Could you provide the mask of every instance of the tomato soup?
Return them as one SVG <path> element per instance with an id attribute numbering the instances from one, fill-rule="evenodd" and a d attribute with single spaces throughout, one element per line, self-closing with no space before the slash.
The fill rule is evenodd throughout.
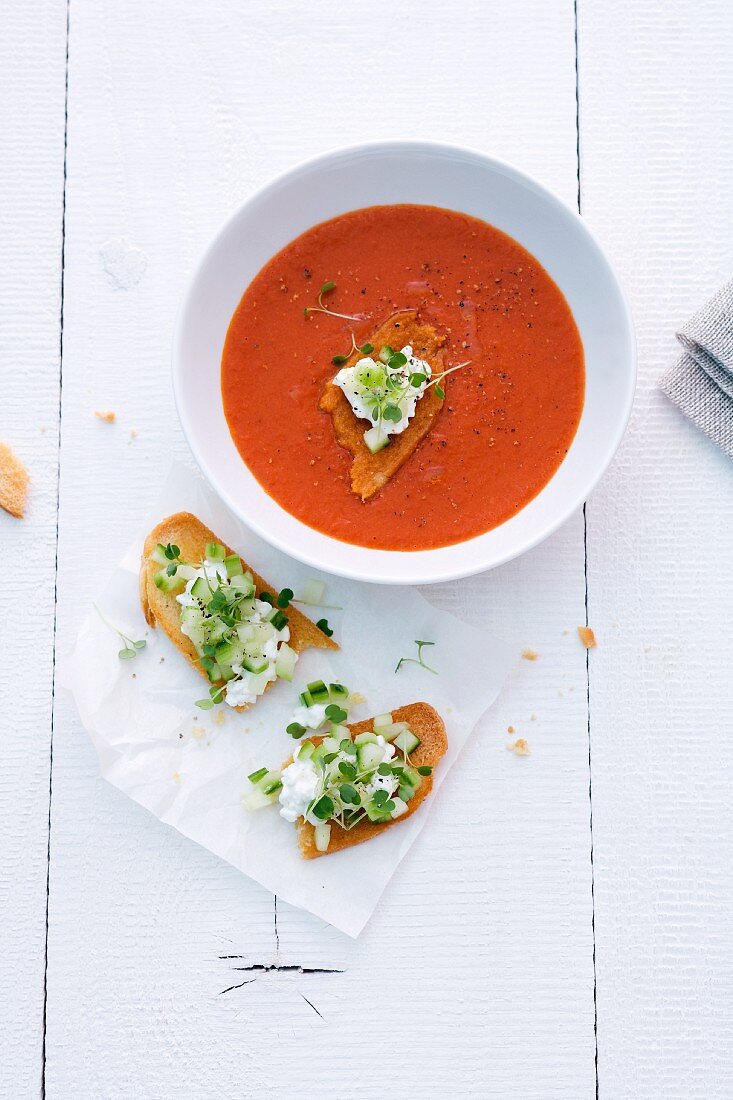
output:
<path id="1" fill-rule="evenodd" d="M 564 296 L 537 260 L 510 237 L 478 219 L 443 209 L 412 204 L 365 208 L 332 219 L 305 232 L 270 260 L 247 288 L 232 319 L 223 352 L 221 381 L 225 414 L 234 441 L 245 463 L 270 496 L 306 525 L 346 542 L 381 549 L 412 551 L 446 546 L 482 534 L 514 516 L 544 487 L 560 465 L 576 432 L 584 400 L 584 358 L 578 330 Z M 411 456 L 374 497 L 363 502 L 350 488 L 351 455 L 337 443 L 331 416 L 318 408 L 325 385 L 338 371 L 332 360 L 365 343 L 384 320 L 400 309 L 414 309 L 445 336 L 445 366 L 468 364 L 444 378 L 442 407 L 430 431 Z M 331 282 L 322 303 L 330 312 L 303 312 L 318 305 L 319 290 Z"/>

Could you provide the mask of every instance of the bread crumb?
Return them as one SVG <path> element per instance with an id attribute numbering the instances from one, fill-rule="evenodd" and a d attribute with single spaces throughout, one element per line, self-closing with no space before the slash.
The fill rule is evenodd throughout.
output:
<path id="1" fill-rule="evenodd" d="M 578 626 L 577 631 L 578 635 L 582 643 L 585 647 L 587 649 L 595 648 L 597 644 L 594 632 L 589 626 Z"/>
<path id="2" fill-rule="evenodd" d="M 530 720 L 532 721 L 536 721 L 537 717 L 536 713 L 532 713 L 530 716 Z"/>
<path id="3" fill-rule="evenodd" d="M 181 776 L 180 772 L 177 771 L 173 773 L 172 780 L 174 783 L 179 784 L 181 781 Z"/>
<path id="4" fill-rule="evenodd" d="M 129 431 L 129 435 L 130 441 L 138 437 L 138 433 L 137 429 L 133 427 Z"/>
<path id="5" fill-rule="evenodd" d="M 207 733 L 206 729 L 202 727 L 193 727 L 191 732 L 193 739 L 200 740 Z"/>
<path id="6" fill-rule="evenodd" d="M 224 723 L 226 716 L 225 712 L 222 710 L 217 710 L 213 716 L 213 721 L 215 725 L 221 725 Z"/>
<path id="7" fill-rule="evenodd" d="M 96 410 L 94 414 L 97 419 L 109 423 L 115 422 L 116 418 L 116 413 L 111 410 L 104 411 Z"/>
<path id="8" fill-rule="evenodd" d="M 566 636 L 569 634 L 569 630 L 568 629 L 564 629 L 562 632 L 563 637 L 564 636 Z"/>
<path id="9" fill-rule="evenodd" d="M 539 654 L 533 649 L 529 648 L 525 648 L 522 652 L 521 656 L 526 660 L 531 661 L 537 661 Z"/>
<path id="10" fill-rule="evenodd" d="M 520 756 L 527 756 L 531 754 L 530 748 L 527 742 L 524 738 L 520 738 L 508 746 L 506 750 L 511 751 Z"/>
<path id="11" fill-rule="evenodd" d="M 360 705 L 366 702 L 366 700 L 363 694 L 359 692 L 351 692 L 349 696 L 349 702 L 355 705 Z"/>
<path id="12" fill-rule="evenodd" d="M 511 734 L 515 732 L 515 729 L 512 724 L 507 727 L 507 732 Z"/>
<path id="13" fill-rule="evenodd" d="M 653 647 L 649 644 L 645 644 L 647 645 L 644 645 L 644 652 L 647 653 L 651 651 Z"/>
<path id="14" fill-rule="evenodd" d="M 7 444 L 0 442 L 0 507 L 16 518 L 23 518 L 25 509 L 28 486 L 30 478 L 26 469 Z"/>

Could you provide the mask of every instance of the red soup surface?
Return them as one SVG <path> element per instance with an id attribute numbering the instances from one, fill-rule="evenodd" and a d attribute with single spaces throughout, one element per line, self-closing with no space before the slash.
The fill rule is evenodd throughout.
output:
<path id="1" fill-rule="evenodd" d="M 271 497 L 305 524 L 343 541 L 369 547 L 409 551 L 441 547 L 479 535 L 510 519 L 546 485 L 564 458 L 578 426 L 584 399 L 584 356 L 578 330 L 563 294 L 536 259 L 512 238 L 480 220 L 448 210 L 416 205 L 370 207 L 345 214 L 308 230 L 271 259 L 247 288 L 231 320 L 222 359 L 222 389 L 225 413 L 234 442 L 247 466 Z M 411 457 L 376 496 L 363 503 L 350 489 L 351 455 L 337 444 L 331 417 L 317 407 L 325 384 L 337 372 L 331 358 L 350 352 L 352 332 L 359 346 L 396 310 L 413 307 L 447 336 L 446 367 L 470 360 L 469 365 L 445 378 L 443 407 L 431 431 Z M 315 312 L 304 317 L 304 307 L 316 305 L 320 288 L 328 280 L 336 284 L 323 303 L 334 312 L 365 315 L 358 322 Z"/>

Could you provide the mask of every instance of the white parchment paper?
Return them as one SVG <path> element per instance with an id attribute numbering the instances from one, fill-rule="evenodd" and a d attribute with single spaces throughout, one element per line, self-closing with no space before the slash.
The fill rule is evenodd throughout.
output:
<path id="1" fill-rule="evenodd" d="M 238 713 L 224 704 L 212 711 L 200 711 L 193 703 L 207 694 L 207 685 L 161 631 L 147 628 L 138 599 L 138 571 L 144 535 L 163 517 L 184 509 L 195 514 L 268 580 L 275 592 L 286 586 L 297 592 L 307 580 L 320 574 L 270 547 L 234 518 L 195 472 L 178 463 L 172 469 L 144 527 L 95 603 L 106 618 L 131 638 L 146 638 L 147 646 L 133 661 L 118 660 L 119 640 L 92 607 L 82 626 L 73 652 L 61 663 L 60 680 L 73 694 L 83 724 L 95 744 L 103 777 L 162 820 L 224 859 L 290 903 L 312 912 L 351 936 L 359 935 L 391 876 L 421 830 L 442 783 L 473 728 L 496 697 L 512 661 L 505 645 L 430 605 L 413 589 L 376 586 L 320 575 L 327 584 L 325 602 L 342 606 L 342 611 L 302 608 L 315 619 L 327 616 L 341 651 L 308 650 L 299 658 L 293 683 L 279 682 L 248 712 Z M 383 835 L 350 850 L 314 860 L 300 858 L 294 826 L 281 819 L 275 806 L 248 813 L 242 806 L 242 795 L 252 789 L 246 776 L 260 766 L 279 767 L 291 753 L 295 742 L 284 732 L 304 683 L 317 678 L 341 682 L 364 695 L 367 702 L 351 711 L 352 722 L 416 701 L 428 701 L 444 716 L 450 749 L 434 774 L 434 793 L 411 818 L 385 831 Z M 409 664 L 395 674 L 398 658 L 416 655 L 415 638 L 435 641 L 424 656 L 440 675 Z"/>

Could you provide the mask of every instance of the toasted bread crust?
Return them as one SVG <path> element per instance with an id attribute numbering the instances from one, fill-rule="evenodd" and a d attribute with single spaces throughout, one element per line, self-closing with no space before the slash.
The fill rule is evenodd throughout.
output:
<path id="1" fill-rule="evenodd" d="M 300 819 L 297 826 L 298 840 L 302 856 L 307 859 L 328 855 L 364 842 L 381 833 L 386 829 L 405 820 L 415 812 L 432 790 L 433 780 L 432 775 L 423 777 L 420 787 L 408 804 L 408 810 L 400 817 L 388 823 L 373 823 L 365 819 L 348 831 L 344 830 L 335 822 L 331 822 L 331 835 L 327 852 L 319 852 L 315 845 L 315 826 Z M 423 702 L 417 702 L 392 711 L 393 720 L 397 722 L 407 722 L 411 730 L 421 739 L 421 743 L 409 759 L 415 767 L 426 765 L 436 766 L 447 750 L 448 745 L 444 723 L 433 707 Z M 348 726 L 351 733 L 355 735 L 373 729 L 373 719 L 368 719 Z M 316 745 L 323 737 L 309 738 Z"/>
<path id="2" fill-rule="evenodd" d="M 154 585 L 153 577 L 161 567 L 149 557 L 158 543 L 178 545 L 182 561 L 199 561 L 203 558 L 206 544 L 210 542 L 220 542 L 216 535 L 192 514 L 183 512 L 166 518 L 157 525 L 146 538 L 143 550 L 140 574 L 140 601 L 146 620 L 151 627 L 159 625 L 203 677 L 209 680 L 201 666 L 193 642 L 180 631 L 180 606 L 174 593 L 164 594 Z M 288 607 L 290 634 L 290 645 L 297 653 L 312 647 L 336 650 L 340 647 L 295 607 Z M 244 569 L 252 574 L 257 593 L 275 590 L 242 559 Z M 227 555 L 237 552 L 227 546 Z M 244 706 L 235 709 L 244 710 L 249 708 Z"/>
<path id="3" fill-rule="evenodd" d="M 30 478 L 26 469 L 14 453 L 8 444 L 0 441 L 0 507 L 16 518 L 23 518 L 29 482 Z"/>
<path id="4" fill-rule="evenodd" d="M 411 456 L 430 430 L 441 409 L 443 403 L 431 386 L 417 403 L 415 413 L 408 426 L 401 434 L 393 436 L 388 446 L 375 454 L 370 452 L 364 441 L 366 422 L 356 417 L 343 391 L 330 380 L 326 385 L 318 406 L 331 415 L 338 443 L 352 454 L 351 489 L 363 500 L 367 500 L 378 492 Z M 420 321 L 417 310 L 406 310 L 392 315 L 370 336 L 369 341 L 376 350 L 387 344 L 397 350 L 410 343 L 415 355 L 429 362 L 434 375 L 442 371 L 445 340 L 430 323 Z M 363 356 L 360 351 L 353 351 L 344 366 L 352 366 Z"/>

